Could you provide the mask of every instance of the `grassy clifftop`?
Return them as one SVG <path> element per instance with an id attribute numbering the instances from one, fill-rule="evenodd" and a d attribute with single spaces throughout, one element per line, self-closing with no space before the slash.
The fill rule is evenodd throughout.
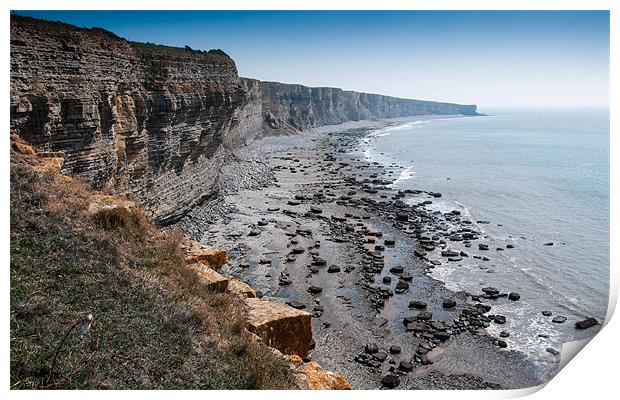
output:
<path id="1" fill-rule="evenodd" d="M 37 172 L 32 166 L 34 156 L 11 153 L 11 260 L 10 264 L 11 284 L 11 387 L 15 389 L 37 388 L 146 389 L 231 389 L 286 388 L 291 386 L 291 370 L 265 346 L 255 342 L 244 328 L 244 310 L 238 297 L 229 293 L 213 293 L 201 287 L 191 269 L 184 268 L 183 255 L 179 247 L 181 235 L 173 233 L 163 234 L 138 215 L 119 214 L 105 219 L 94 219 L 88 215 L 89 198 L 95 193 L 78 180 L 68 181 L 57 175 Z"/>

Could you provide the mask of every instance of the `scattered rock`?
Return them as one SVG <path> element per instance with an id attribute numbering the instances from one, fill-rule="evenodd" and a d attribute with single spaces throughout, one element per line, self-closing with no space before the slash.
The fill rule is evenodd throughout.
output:
<path id="1" fill-rule="evenodd" d="M 397 354 L 401 353 L 401 347 L 397 345 L 391 345 L 389 348 L 390 355 L 391 354 Z"/>
<path id="2" fill-rule="evenodd" d="M 315 286 L 310 286 L 307 291 L 312 294 L 318 294 L 322 292 L 322 288 Z"/>
<path id="3" fill-rule="evenodd" d="M 442 304 L 443 306 L 443 308 L 448 309 L 454 308 L 456 305 L 456 301 L 449 299 L 445 299 Z"/>
<path id="4" fill-rule="evenodd" d="M 378 345 L 375 343 L 368 343 L 365 347 L 365 352 L 369 354 L 374 354 L 378 352 L 379 350 Z"/>
<path id="5" fill-rule="evenodd" d="M 293 301 L 295 300 L 285 303 L 288 305 L 296 309 L 301 310 L 306 308 L 306 305 L 298 301 Z"/>
<path id="6" fill-rule="evenodd" d="M 409 304 L 409 308 L 421 309 L 425 309 L 427 306 L 428 305 L 424 302 L 420 301 L 411 301 Z"/>
<path id="7" fill-rule="evenodd" d="M 586 319 L 575 323 L 575 327 L 578 329 L 585 329 L 589 328 L 598 324 L 598 321 L 594 318 L 588 318 Z"/>
<path id="8" fill-rule="evenodd" d="M 390 374 L 383 376 L 381 382 L 384 387 L 391 389 L 396 388 L 400 383 L 400 379 L 398 375 L 390 373 Z"/>
<path id="9" fill-rule="evenodd" d="M 413 364 L 410 362 L 405 361 L 401 361 L 399 365 L 399 369 L 404 372 L 409 372 L 413 370 Z"/>
<path id="10" fill-rule="evenodd" d="M 341 271 L 340 267 L 336 265 L 330 265 L 328 268 L 327 272 L 330 273 L 337 273 Z"/>

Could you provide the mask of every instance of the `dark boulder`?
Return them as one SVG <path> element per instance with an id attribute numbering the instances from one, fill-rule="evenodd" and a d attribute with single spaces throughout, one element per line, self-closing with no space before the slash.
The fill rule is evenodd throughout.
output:
<path id="1" fill-rule="evenodd" d="M 341 271 L 340 267 L 336 265 L 330 265 L 328 268 L 327 272 L 330 273 L 337 273 Z"/>
<path id="2" fill-rule="evenodd" d="M 427 306 L 428 305 L 424 302 L 420 301 L 411 301 L 409 304 L 409 308 L 422 309 L 426 308 Z"/>
<path id="3" fill-rule="evenodd" d="M 315 286 L 310 286 L 307 291 L 312 294 L 318 294 L 322 292 L 322 288 Z"/>
<path id="4" fill-rule="evenodd" d="M 443 306 L 443 308 L 447 309 L 454 308 L 456 305 L 456 301 L 449 299 L 445 299 L 442 304 Z"/>
<path id="5" fill-rule="evenodd" d="M 401 361 L 399 365 L 399 369 L 404 372 L 409 372 L 413 370 L 413 364 L 410 362 L 405 361 Z"/>
<path id="6" fill-rule="evenodd" d="M 397 345 L 391 345 L 389 348 L 390 355 L 391 354 L 397 354 L 401 353 L 401 347 Z"/>
<path id="7" fill-rule="evenodd" d="M 594 318 L 588 318 L 586 319 L 575 323 L 575 327 L 578 329 L 585 329 L 589 328 L 598 324 L 598 321 Z"/>
<path id="8" fill-rule="evenodd" d="M 375 343 L 368 343 L 365 348 L 365 352 L 369 354 L 374 354 L 378 352 L 379 350 L 378 345 Z"/>
<path id="9" fill-rule="evenodd" d="M 396 388 L 400 383 L 400 379 L 398 375 L 390 373 L 390 374 L 383 376 L 381 382 L 384 387 L 391 389 Z"/>
<path id="10" fill-rule="evenodd" d="M 290 301 L 286 303 L 286 304 L 293 308 L 301 310 L 306 308 L 305 304 L 302 303 L 298 301 Z"/>

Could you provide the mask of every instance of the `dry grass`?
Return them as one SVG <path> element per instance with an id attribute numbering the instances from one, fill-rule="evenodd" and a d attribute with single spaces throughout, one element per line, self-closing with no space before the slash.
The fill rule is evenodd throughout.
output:
<path id="1" fill-rule="evenodd" d="M 149 223 L 140 209 L 131 210 L 121 207 L 99 210 L 93 217 L 93 221 L 96 225 L 105 230 L 114 230 L 127 237 L 143 240 L 148 231 L 155 231 Z"/>
<path id="2" fill-rule="evenodd" d="M 290 370 L 266 347 L 253 341 L 244 329 L 244 311 L 240 300 L 235 295 L 210 293 L 199 285 L 195 272 L 185 266 L 179 244 L 182 237 L 178 232 L 160 233 L 141 216 L 130 216 L 119 210 L 93 220 L 87 216 L 89 189 L 77 180 L 65 184 L 55 177 L 34 173 L 28 165 L 28 157 L 11 155 L 11 387 L 15 389 L 37 388 L 84 389 L 249 389 L 290 387 Z M 87 317 L 90 313 L 94 317 L 89 327 Z"/>

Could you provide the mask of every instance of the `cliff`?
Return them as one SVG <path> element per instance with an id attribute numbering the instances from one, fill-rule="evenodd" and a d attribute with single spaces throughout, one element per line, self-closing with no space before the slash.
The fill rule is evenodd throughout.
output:
<path id="1" fill-rule="evenodd" d="M 217 171 L 221 162 L 220 148 L 223 138 L 236 122 L 236 116 L 244 97 L 234 62 L 227 55 L 128 42 L 107 31 L 96 29 L 82 29 L 69 25 L 11 16 L 11 130 L 41 150 L 64 152 L 66 156 L 65 171 L 85 178 L 96 188 L 113 187 L 136 198 L 150 210 L 154 219 L 162 223 L 173 221 L 217 189 Z"/>
<path id="2" fill-rule="evenodd" d="M 299 131 L 319 126 L 337 124 L 349 121 L 353 121 L 421 115 L 477 115 L 476 106 L 398 98 L 394 97 L 343 90 L 338 88 L 322 87 L 308 87 L 296 84 L 286 84 L 275 82 L 261 82 L 253 79 L 241 78 L 242 83 L 246 92 L 254 95 L 260 102 L 263 125 L 266 130 L 287 131 Z"/>
<path id="3" fill-rule="evenodd" d="M 63 173 L 79 176 L 96 188 L 109 188 L 133 198 L 143 205 L 153 220 L 160 224 L 173 223 L 194 207 L 220 192 L 218 177 L 227 148 L 234 148 L 262 135 L 297 132 L 312 127 L 355 120 L 429 114 L 476 114 L 476 106 L 402 99 L 330 88 L 316 88 L 239 78 L 234 61 L 221 51 L 200 51 L 130 42 L 102 29 L 86 29 L 60 23 L 11 15 L 11 134 L 17 134 L 41 151 L 62 152 L 65 158 Z"/>

